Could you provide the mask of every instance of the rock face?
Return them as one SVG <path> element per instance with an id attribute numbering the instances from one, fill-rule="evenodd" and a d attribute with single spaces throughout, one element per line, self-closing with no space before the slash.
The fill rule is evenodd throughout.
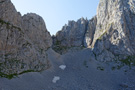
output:
<path id="1" fill-rule="evenodd" d="M 0 73 L 4 75 L 17 74 L 24 72 L 31 71 L 40 71 L 49 67 L 49 62 L 47 57 L 46 50 L 51 47 L 52 43 L 52 40 L 50 35 L 46 28 L 45 24 L 42 18 L 36 14 L 30 13 L 23 16 L 20 15 L 20 13 L 18 13 L 13 5 L 10 0 L 0 0 L 0 9 L 1 7 L 0 14 Z"/>
<path id="2" fill-rule="evenodd" d="M 74 47 L 75 45 L 75 47 L 83 45 L 84 37 L 85 33 L 87 28 L 88 20 L 86 20 L 83 18 L 79 19 L 76 23 L 75 21 L 70 21 L 69 20 L 68 25 L 63 26 L 62 30 L 58 32 L 57 33 L 55 37 L 54 44 L 58 44 L 58 43 L 62 46 L 70 47 Z"/>
<path id="3" fill-rule="evenodd" d="M 1 7 L 0 12 L 1 16 L 0 14 L 0 19 L 5 20 L 3 21 L 8 22 L 16 26 L 20 26 L 21 24 L 21 14 L 20 13 L 16 11 L 15 7 L 13 5 L 10 0 L 0 0 L 0 9 Z"/>
<path id="4" fill-rule="evenodd" d="M 118 58 L 126 58 L 127 56 L 131 56 L 135 55 L 135 37 L 134 39 L 135 33 L 135 9 L 134 4 L 135 6 L 135 1 L 133 0 L 100 0 L 100 2 L 97 11 L 97 15 L 90 20 L 85 20 L 84 19 L 85 23 L 76 25 L 76 23 L 80 22 L 80 21 L 69 23 L 69 25 L 63 27 L 63 29 L 57 33 L 53 40 L 54 46 L 65 46 L 67 45 L 68 47 L 75 46 L 80 46 L 80 45 L 94 49 L 93 50 L 93 52 L 98 60 L 103 61 L 111 61 L 117 58 L 115 57 L 118 56 Z M 84 26 L 84 28 L 81 27 Z"/>
<path id="5" fill-rule="evenodd" d="M 52 45 L 52 42 L 50 34 L 47 30 L 44 22 L 42 18 L 39 16 L 35 14 L 31 13 L 27 14 L 22 17 L 23 22 L 23 26 L 22 24 L 24 31 L 25 35 L 26 33 L 26 37 L 28 37 L 31 41 L 35 47 L 35 48 L 39 48 L 43 50 L 48 50 L 46 49 Z"/>
<path id="6" fill-rule="evenodd" d="M 75 47 L 82 47 L 84 44 L 84 36 L 86 32 L 88 23 L 88 20 L 86 20 L 83 18 L 79 19 L 76 23 L 75 21 L 70 21 L 69 20 L 68 25 L 63 26 L 62 30 L 58 32 L 57 32 L 56 36 L 51 37 L 53 38 L 53 49 L 57 52 L 61 53 L 65 51 L 67 49 Z"/>
<path id="7" fill-rule="evenodd" d="M 64 52 L 66 48 L 67 49 L 74 47 L 91 47 L 91 43 L 92 44 L 95 31 L 96 27 L 97 20 L 96 16 L 94 17 L 90 20 L 89 20 L 82 18 L 77 21 L 78 22 L 73 21 L 69 21 L 68 24 L 68 25 L 63 26 L 63 27 L 61 31 L 57 32 L 56 36 L 51 37 L 53 38 L 53 49 L 58 52 L 61 51 L 63 52 L 64 49 Z"/>
<path id="8" fill-rule="evenodd" d="M 135 56 L 135 37 L 134 39 L 135 33 L 135 1 L 133 0 L 100 0 L 100 2 L 97 11 L 97 15 L 90 20 L 89 20 L 82 18 L 75 22 L 76 21 L 69 21 L 68 25 L 63 26 L 62 30 L 57 33 L 56 35 L 51 38 L 50 34 L 47 30 L 44 22 L 42 18 L 39 16 L 33 13 L 29 13 L 23 16 L 21 16 L 19 12 L 18 13 L 10 0 L 0 0 L 0 56 L 0 75 L 8 75 L 17 74 L 29 71 L 40 71 L 48 68 L 49 66 L 49 62 L 46 51 L 52 46 L 52 47 L 55 51 L 62 52 L 66 50 L 67 49 L 75 47 L 82 47 L 91 48 L 93 53 L 94 54 L 96 59 L 100 61 L 109 61 L 125 59 L 128 57 L 129 60 L 134 59 L 132 56 Z M 52 43 L 52 38 L 53 40 L 53 46 Z"/>
<path id="9" fill-rule="evenodd" d="M 94 36 L 93 45 L 95 48 L 94 52 L 99 56 L 100 56 L 100 60 L 104 61 L 104 59 L 108 57 L 109 59 L 107 60 L 113 60 L 114 56 L 121 55 L 123 58 L 123 56 L 134 55 L 135 53 L 135 37 L 134 39 L 135 31 L 135 27 L 134 29 L 135 23 L 135 9 L 134 4 L 135 6 L 135 1 L 133 0 L 100 0 L 100 1 L 97 12 L 97 23 L 96 30 Z"/>
<path id="10" fill-rule="evenodd" d="M 84 41 L 84 46 L 87 47 L 91 47 L 92 49 L 91 45 L 92 47 L 92 44 L 95 32 L 97 23 L 97 17 L 96 16 L 94 17 L 90 20 L 89 20 L 86 32 L 84 38 L 85 38 Z"/>

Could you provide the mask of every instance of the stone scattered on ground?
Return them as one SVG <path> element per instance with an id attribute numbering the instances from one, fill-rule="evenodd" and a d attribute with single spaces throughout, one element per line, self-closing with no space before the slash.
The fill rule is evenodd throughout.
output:
<path id="1" fill-rule="evenodd" d="M 63 70 L 65 70 L 66 66 L 67 65 L 60 65 L 59 68 Z"/>
<path id="2" fill-rule="evenodd" d="M 53 80 L 51 81 L 54 83 L 56 83 L 59 79 L 60 81 L 60 77 L 58 76 L 54 76 Z"/>

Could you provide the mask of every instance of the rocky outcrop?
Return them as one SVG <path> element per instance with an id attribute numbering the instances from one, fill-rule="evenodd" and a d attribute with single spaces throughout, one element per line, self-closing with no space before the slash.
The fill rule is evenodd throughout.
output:
<path id="1" fill-rule="evenodd" d="M 47 49 L 50 48 L 52 44 L 52 40 L 50 34 L 47 30 L 44 22 L 42 18 L 36 14 L 30 13 L 23 16 L 22 16 L 18 13 L 13 5 L 10 0 L 0 0 L 0 9 L 1 7 L 0 14 L 0 75 L 4 75 L 5 76 L 10 75 L 17 74 L 30 71 L 40 71 L 48 68 L 49 66 L 49 61 L 46 52 Z"/>
<path id="2" fill-rule="evenodd" d="M 87 18 L 86 20 L 83 18 L 79 19 L 76 23 L 75 21 L 70 21 L 69 20 L 68 25 L 63 26 L 62 30 L 58 32 L 57 32 L 56 36 L 53 36 L 53 48 L 54 50 L 59 52 L 60 51 L 64 49 L 64 50 L 68 48 L 75 47 L 79 47 L 84 45 L 84 36 L 86 32 L 88 23 L 88 22 Z"/>
<path id="3" fill-rule="evenodd" d="M 97 17 L 96 16 L 94 17 L 90 20 L 89 20 L 86 32 L 84 38 L 85 38 L 84 41 L 84 45 L 85 47 L 89 47 L 92 48 L 92 44 L 95 32 L 97 23 Z"/>
<path id="4" fill-rule="evenodd" d="M 57 33 L 55 37 L 54 44 L 57 44 L 59 41 L 61 46 L 67 46 L 68 47 L 77 46 L 75 47 L 83 45 L 84 36 L 87 28 L 88 20 L 86 20 L 83 18 L 79 19 L 76 23 L 75 21 L 70 21 L 69 20 L 68 25 L 63 26 L 62 30 L 58 32 Z"/>
<path id="5" fill-rule="evenodd" d="M 10 0 L 0 0 L 0 9 L 1 7 L 0 12 L 0 19 L 4 20 L 4 21 L 12 24 L 16 26 L 19 26 L 20 28 L 21 24 L 21 14 L 18 12 L 16 10 L 14 6 L 11 2 Z"/>
<path id="6" fill-rule="evenodd" d="M 56 36 L 51 37 L 53 38 L 53 49 L 59 53 L 59 51 L 63 52 L 67 49 L 70 49 L 74 47 L 82 48 L 83 47 L 89 47 L 93 46 L 91 45 L 93 41 L 94 34 L 96 29 L 97 20 L 96 16 L 94 17 L 90 20 L 89 20 L 82 18 L 77 21 L 78 22 L 73 21 L 69 21 L 68 24 L 68 25 L 63 26 L 62 30 L 57 32 Z"/>
<path id="7" fill-rule="evenodd" d="M 69 46 L 67 47 L 76 46 L 74 47 L 81 46 L 81 45 L 90 48 L 92 48 L 93 52 L 98 60 L 103 61 L 110 61 L 115 60 L 119 58 L 120 59 L 124 58 L 124 59 L 129 56 L 134 56 L 135 54 L 135 37 L 134 39 L 135 33 L 135 6 L 134 8 L 135 3 L 134 0 L 100 0 L 100 2 L 97 11 L 97 15 L 90 20 L 83 20 L 86 22 L 82 24 L 75 24 L 81 21 L 80 20 L 75 23 L 73 20 L 72 24 L 70 21 L 69 25 L 65 25 L 62 30 L 57 33 L 53 40 L 54 45 L 52 46 Z M 85 26 L 84 28 L 80 28 L 83 26 Z"/>
<path id="8" fill-rule="evenodd" d="M 134 4 L 135 4 L 134 0 L 100 0 L 100 1 L 97 12 L 97 24 L 95 33 L 93 43 L 94 49 L 95 47 L 94 51 L 97 56 L 101 56 L 98 60 L 106 61 L 105 60 L 104 58 L 111 58 L 106 60 L 113 60 L 115 56 L 119 56 L 120 55 L 122 59 L 123 57 L 124 56 L 135 55 L 135 48 L 134 50 L 135 44 L 135 39 L 134 37 L 135 33 L 134 29 L 135 31 L 134 25 L 135 27 L 135 9 Z"/>
<path id="9" fill-rule="evenodd" d="M 29 13 L 23 16 L 21 16 L 19 12 L 18 13 L 10 0 L 0 0 L 0 8 L 1 6 L 0 15 L 0 75 L 8 75 L 17 74 L 29 71 L 38 71 L 46 69 L 50 66 L 46 51 L 52 46 L 52 48 L 56 51 L 60 53 L 62 53 L 69 49 L 76 47 L 80 47 L 91 48 L 91 49 L 94 54 L 96 59 L 100 61 L 109 61 L 126 59 L 128 57 L 129 60 L 128 63 L 133 60 L 132 56 L 135 56 L 135 37 L 134 39 L 135 33 L 135 6 L 134 8 L 135 3 L 134 0 L 100 0 L 100 2 L 97 11 L 97 15 L 90 20 L 89 20 L 82 18 L 75 22 L 76 21 L 70 21 L 69 20 L 68 25 L 63 26 L 62 30 L 58 32 L 57 33 L 56 35 L 51 38 L 50 34 L 47 30 L 45 24 L 43 20 L 40 16 L 33 13 Z M 53 46 L 52 43 L 52 38 L 53 40 Z"/>
<path id="10" fill-rule="evenodd" d="M 23 22 L 22 27 L 23 25 L 24 33 L 25 33 L 27 38 L 30 40 L 31 40 L 31 41 L 35 47 L 35 48 L 39 48 L 43 50 L 47 50 L 47 48 L 49 48 L 52 44 L 52 40 L 50 34 L 47 30 L 43 19 L 41 19 L 43 18 L 37 15 L 32 13 L 29 13 L 27 14 L 22 17 Z"/>

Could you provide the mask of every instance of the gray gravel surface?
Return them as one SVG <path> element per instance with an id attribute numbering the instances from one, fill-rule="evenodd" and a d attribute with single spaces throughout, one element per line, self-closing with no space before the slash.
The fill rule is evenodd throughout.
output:
<path id="1" fill-rule="evenodd" d="M 48 50 L 48 56 L 50 60 L 51 66 L 52 67 L 47 70 L 42 72 L 33 72 L 24 74 L 10 80 L 5 78 L 0 78 L 0 90 L 135 90 L 135 70 L 129 68 L 125 66 L 120 69 L 112 70 L 112 65 L 116 64 L 112 62 L 106 63 L 96 61 L 93 54 L 90 49 L 87 49 L 81 50 L 77 52 L 69 52 L 63 55 L 60 55 L 51 50 L 52 49 Z M 54 77 L 54 76 L 58 76 L 61 78 L 55 83 L 52 82 L 52 81 Z M 62 70 L 58 67 L 61 65 L 66 65 L 66 69 Z M 126 68 L 126 72 L 124 71 Z"/>

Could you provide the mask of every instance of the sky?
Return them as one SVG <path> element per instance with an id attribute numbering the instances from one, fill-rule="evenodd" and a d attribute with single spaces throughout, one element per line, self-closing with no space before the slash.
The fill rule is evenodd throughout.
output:
<path id="1" fill-rule="evenodd" d="M 92 17 L 96 15 L 97 8 L 99 1 L 100 0 L 11 0 L 12 2 L 15 6 L 18 12 L 19 12 L 23 15 L 29 13 L 35 13 L 39 15 L 44 19 L 47 29 L 51 34 L 51 35 L 55 35 L 57 31 L 61 30 L 64 25 L 68 23 L 69 20 L 73 20 L 76 21 L 80 18 L 84 17 L 85 18 L 91 19 Z"/>

